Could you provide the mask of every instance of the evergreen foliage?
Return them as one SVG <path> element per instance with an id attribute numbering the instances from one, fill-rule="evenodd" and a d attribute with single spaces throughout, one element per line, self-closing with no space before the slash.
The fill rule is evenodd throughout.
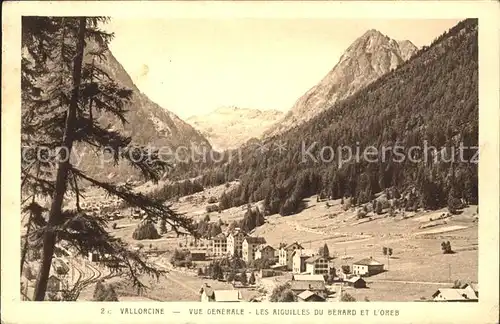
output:
<path id="1" fill-rule="evenodd" d="M 81 207 L 83 184 L 101 188 L 108 194 L 124 199 L 129 205 L 144 210 L 148 218 L 154 221 L 163 219 L 179 234 L 195 234 L 192 220 L 175 212 L 161 202 L 132 191 L 128 184 L 118 185 L 95 179 L 72 163 L 68 158 L 75 148 L 84 146 L 93 148 L 96 155 L 101 157 L 111 152 L 115 163 L 126 163 L 140 172 L 145 179 L 157 182 L 170 165 L 159 159 L 158 152 L 133 143 L 133 139 L 100 124 L 98 116 L 110 115 L 124 123 L 128 121 L 125 107 L 132 95 L 131 90 L 121 87 L 105 69 L 106 59 L 109 54 L 108 45 L 114 36 L 101 28 L 108 19 L 103 17 L 48 17 L 22 16 L 21 105 L 21 149 L 24 157 L 21 162 L 22 208 L 30 217 L 23 251 L 32 241 L 33 246 L 42 246 L 42 259 L 33 300 L 40 301 L 45 298 L 49 274 L 56 243 L 66 241 L 85 257 L 91 251 L 113 255 L 119 263 L 127 269 L 126 274 L 134 285 L 145 289 L 138 276 L 143 273 L 158 276 L 165 273 L 142 260 L 139 254 L 129 250 L 126 244 L 108 233 L 106 220 L 97 216 L 87 214 Z M 67 209 L 65 203 L 72 195 L 76 201 L 76 209 Z M 40 204 L 45 199 L 50 200 L 50 206 L 46 211 Z M 43 152 L 45 159 L 35 158 L 38 152 Z M 48 213 L 47 221 L 40 215 Z M 22 256 L 21 269 L 26 258 Z"/>
<path id="2" fill-rule="evenodd" d="M 220 185 L 236 179 L 240 179 L 240 185 L 230 191 L 226 191 L 219 199 L 221 209 L 243 205 L 251 201 L 264 200 L 264 214 L 293 215 L 303 208 L 302 199 L 324 192 L 326 196 L 336 199 L 351 197 L 350 205 L 355 206 L 372 201 L 375 193 L 388 189 L 395 193 L 393 198 L 401 199 L 401 207 L 408 211 L 414 211 L 419 208 L 434 209 L 446 206 L 451 188 L 455 187 L 455 198 L 464 200 L 469 204 L 478 204 L 477 165 L 474 160 L 478 141 L 478 48 L 477 19 L 466 19 L 439 37 L 429 46 L 422 49 L 406 62 L 345 100 L 339 102 L 306 123 L 265 141 L 268 146 L 278 142 L 284 143 L 288 149 L 285 154 L 270 150 L 266 152 L 256 151 L 254 147 L 242 147 L 242 162 L 224 160 L 219 163 L 208 163 L 208 170 L 201 173 L 203 186 Z M 387 148 L 393 148 L 385 153 L 385 159 L 374 163 L 362 160 L 339 163 L 336 158 L 331 162 L 323 162 L 318 158 L 324 145 L 334 148 L 344 145 L 351 146 L 353 153 L 358 146 L 361 152 L 368 147 L 374 146 L 380 154 Z M 450 175 L 450 156 L 459 157 L 458 149 L 461 143 L 470 149 L 463 150 L 463 162 L 454 163 L 453 179 Z M 313 157 L 303 153 L 303 142 L 306 150 L 315 142 L 319 144 L 308 151 Z M 409 155 L 421 162 L 410 162 Z M 407 157 L 401 161 L 399 152 Z M 422 149 L 409 151 L 414 146 Z"/>
<path id="3" fill-rule="evenodd" d="M 132 238 L 136 240 L 153 239 L 157 239 L 161 237 L 158 233 L 153 223 L 149 221 L 144 221 L 146 222 L 141 222 L 134 231 L 132 235 Z"/>

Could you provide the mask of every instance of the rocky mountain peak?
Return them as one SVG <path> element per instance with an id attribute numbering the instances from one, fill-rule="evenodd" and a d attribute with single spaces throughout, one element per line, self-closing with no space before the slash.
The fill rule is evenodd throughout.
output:
<path id="1" fill-rule="evenodd" d="M 396 68 L 415 53 L 418 49 L 409 41 L 397 41 L 374 29 L 370 29 L 353 42 L 346 50 L 332 70 L 316 85 L 299 98 L 288 114 L 266 132 L 264 136 L 273 136 L 296 126 L 310 119 L 331 106 L 337 101 L 346 98 L 383 75 Z"/>

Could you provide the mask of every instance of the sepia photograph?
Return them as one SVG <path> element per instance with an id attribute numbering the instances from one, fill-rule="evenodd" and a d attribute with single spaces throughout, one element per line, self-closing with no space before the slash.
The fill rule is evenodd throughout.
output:
<path id="1" fill-rule="evenodd" d="M 20 3 L 13 3 L 3 22 L 2 85 L 2 252 L 2 323 L 52 321 L 56 310 L 71 323 L 92 322 L 266 323 L 282 320 L 298 323 L 320 321 L 392 323 L 495 322 L 498 305 L 498 246 L 499 189 L 498 26 L 490 6 L 483 4 L 483 11 L 468 11 L 466 3 L 445 14 L 446 4 L 373 3 L 279 2 L 112 2 L 68 2 L 40 4 L 40 12 Z"/>
<path id="2" fill-rule="evenodd" d="M 22 199 L 21 293 L 24 300 L 265 302 L 411 301 L 448 302 L 475 302 L 479 301 L 478 267 L 478 19 L 448 20 L 232 19 L 115 19 L 111 17 L 52 17 L 26 16 L 22 18 Z"/>

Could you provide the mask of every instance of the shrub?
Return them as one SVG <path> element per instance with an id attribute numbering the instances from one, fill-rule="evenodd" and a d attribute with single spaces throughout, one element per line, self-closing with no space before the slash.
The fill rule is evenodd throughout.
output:
<path id="1" fill-rule="evenodd" d="M 119 301 L 118 298 L 117 294 L 113 286 L 111 285 L 105 285 L 103 281 L 101 279 L 96 285 L 93 295 L 93 301 Z"/>
<path id="2" fill-rule="evenodd" d="M 376 205 L 376 207 L 375 212 L 379 215 L 383 213 L 382 202 L 378 202 Z"/>
<path id="3" fill-rule="evenodd" d="M 342 302 L 355 302 L 356 300 L 353 296 L 348 293 L 343 293 L 341 299 Z"/>
<path id="4" fill-rule="evenodd" d="M 198 272 L 197 275 L 201 277 L 202 276 L 204 276 L 204 272 L 202 268 L 198 268 Z"/>
<path id="5" fill-rule="evenodd" d="M 177 267 L 191 267 L 192 265 L 192 261 L 190 252 L 186 250 L 183 250 L 175 249 L 174 253 L 169 262 Z"/>
<path id="6" fill-rule="evenodd" d="M 252 267 L 253 267 L 259 270 L 264 269 L 269 269 L 271 265 L 275 264 L 274 260 L 271 260 L 267 258 L 261 258 L 254 260 L 252 263 Z"/>
<path id="7" fill-rule="evenodd" d="M 236 273 L 233 271 L 232 271 L 228 273 L 227 276 L 227 281 L 230 282 L 234 281 L 236 277 Z"/>
<path id="8" fill-rule="evenodd" d="M 104 284 L 102 280 L 101 280 L 97 282 L 93 293 L 93 299 L 94 301 L 103 300 L 105 293 L 105 288 Z"/>
<path id="9" fill-rule="evenodd" d="M 384 256 L 387 255 L 388 251 L 387 247 L 383 247 L 383 254 Z"/>
<path id="10" fill-rule="evenodd" d="M 249 279 L 249 283 L 250 285 L 254 285 L 256 281 L 256 279 L 254 273 L 255 272 L 252 272 Z"/>
<path id="11" fill-rule="evenodd" d="M 360 219 L 365 218 L 367 216 L 367 212 L 365 210 L 361 209 L 360 208 L 357 212 L 357 218 Z"/>
<path id="12" fill-rule="evenodd" d="M 164 219 L 161 219 L 159 225 L 160 234 L 163 234 L 167 233 L 166 222 Z"/>
<path id="13" fill-rule="evenodd" d="M 345 274 L 349 274 L 350 272 L 350 266 L 348 265 L 342 265 L 341 268 L 343 273 Z"/>
<path id="14" fill-rule="evenodd" d="M 148 221 L 139 224 L 137 228 L 135 229 L 133 233 L 132 238 L 136 240 L 152 239 L 156 239 L 160 237 L 153 223 Z"/>
<path id="15" fill-rule="evenodd" d="M 290 289 L 290 285 L 287 283 L 282 285 L 281 285 L 274 288 L 271 295 L 270 300 L 272 302 L 295 302 L 295 297 L 293 293 Z"/>
<path id="16" fill-rule="evenodd" d="M 244 271 L 240 273 L 239 280 L 242 285 L 245 286 L 248 284 L 248 280 L 247 275 L 245 271 Z"/>
<path id="17" fill-rule="evenodd" d="M 119 301 L 118 298 L 117 294 L 113 286 L 111 285 L 109 285 L 107 289 L 107 292 L 103 301 Z"/>
<path id="18" fill-rule="evenodd" d="M 443 254 L 452 254 L 453 252 L 452 248 L 451 247 L 451 243 L 449 241 L 445 242 L 443 241 L 441 244 L 441 248 L 443 252 Z"/>
<path id="19" fill-rule="evenodd" d="M 207 213 L 219 211 L 219 206 L 215 204 L 211 204 L 206 207 L 206 211 Z"/>
<path id="20" fill-rule="evenodd" d="M 210 197 L 209 198 L 207 202 L 210 204 L 214 204 L 218 202 L 217 198 L 212 196 Z"/>

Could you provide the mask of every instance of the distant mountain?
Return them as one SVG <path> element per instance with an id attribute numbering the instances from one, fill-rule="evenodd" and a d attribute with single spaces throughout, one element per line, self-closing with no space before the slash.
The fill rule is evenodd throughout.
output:
<path id="1" fill-rule="evenodd" d="M 207 114 L 189 117 L 186 121 L 201 132 L 209 141 L 215 150 L 231 149 L 236 148 L 245 143 L 252 138 L 259 138 L 264 132 L 268 128 L 285 115 L 284 113 L 276 110 L 263 110 L 244 108 L 233 107 L 221 107 Z"/>
<path id="2" fill-rule="evenodd" d="M 401 41 L 394 40 L 376 30 L 372 29 L 361 36 L 349 46 L 333 69 L 316 85 L 299 98 L 288 114 L 281 120 L 267 131 L 264 135 L 272 136 L 297 126 L 317 115 L 331 106 L 338 101 L 348 97 L 363 87 L 395 68 L 408 59 L 417 51 L 417 47 L 407 40 Z"/>
<path id="3" fill-rule="evenodd" d="M 479 131 L 478 90 L 478 19 L 466 19 L 441 35 L 429 46 L 425 46 L 404 63 L 344 100 L 340 100 L 310 120 L 275 137 L 268 138 L 258 146 L 249 146 L 241 152 L 239 160 L 217 162 L 203 170 L 202 181 L 203 186 L 217 185 L 238 179 L 241 185 L 220 197 L 219 207 L 227 208 L 263 200 L 265 214 L 292 215 L 303 207 L 303 199 L 319 194 L 336 199 L 351 197 L 356 206 L 372 201 L 377 193 L 384 191 L 395 197 L 405 197 L 399 206 L 409 211 L 438 209 L 446 206 L 454 211 L 462 200 L 471 205 L 478 203 L 478 168 L 476 152 Z M 365 48 L 380 37 L 360 39 L 346 54 L 356 52 L 356 47 Z M 344 64 L 350 57 L 344 56 L 339 64 Z M 390 68 L 391 64 L 380 64 L 379 67 Z M 399 57 L 391 54 L 396 63 Z M 387 42 L 388 46 L 395 46 L 393 42 Z"/>
<path id="4" fill-rule="evenodd" d="M 202 146 L 211 148 L 210 144 L 206 138 L 196 130 L 173 113 L 155 103 L 139 90 L 123 67 L 110 51 L 106 51 L 106 59 L 100 65 L 118 84 L 132 90 L 133 94 L 130 102 L 127 107 L 128 111 L 125 115 L 127 122 L 124 126 L 116 117 L 109 115 L 101 115 L 97 118 L 102 126 L 122 131 L 124 135 L 131 136 L 134 144 L 154 147 L 158 149 L 167 147 L 173 150 L 181 146 L 196 149 Z M 107 163 L 104 167 L 100 167 L 101 163 L 93 153 L 89 152 L 84 157 L 81 168 L 96 177 L 104 177 L 112 181 L 122 181 L 136 178 L 137 172 L 124 163 L 117 166 Z"/>

